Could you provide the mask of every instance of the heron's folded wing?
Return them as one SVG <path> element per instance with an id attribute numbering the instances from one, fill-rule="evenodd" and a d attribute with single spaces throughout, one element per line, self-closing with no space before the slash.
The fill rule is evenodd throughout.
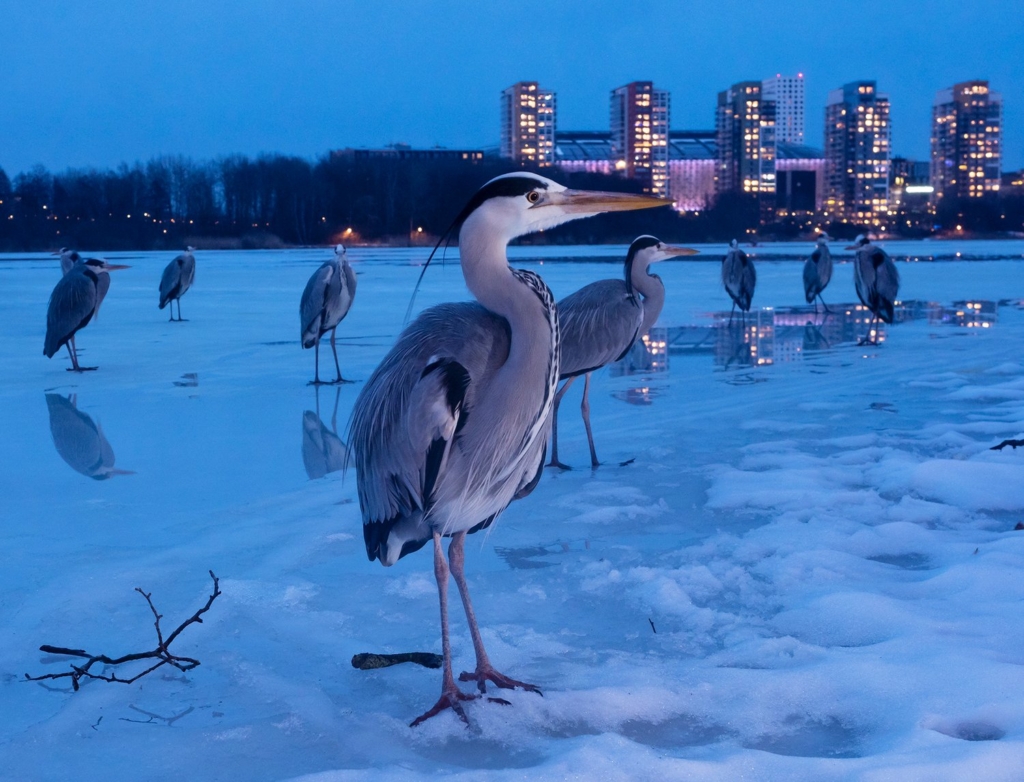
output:
<path id="1" fill-rule="evenodd" d="M 325 263 L 318 268 L 310 277 L 304 289 L 300 303 L 300 322 L 303 345 L 312 344 L 319 332 L 319 319 L 322 313 L 329 283 L 334 274 L 333 264 Z"/>
<path id="2" fill-rule="evenodd" d="M 643 307 L 628 290 L 623 280 L 602 280 L 584 287 L 558 302 L 560 360 L 559 369 L 561 378 L 572 377 L 599 368 L 620 358 L 628 351 L 638 337 L 643 318 Z"/>

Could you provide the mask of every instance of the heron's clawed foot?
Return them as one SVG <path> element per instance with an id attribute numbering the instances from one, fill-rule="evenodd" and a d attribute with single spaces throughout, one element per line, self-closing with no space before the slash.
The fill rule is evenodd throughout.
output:
<path id="1" fill-rule="evenodd" d="M 99 368 L 96 366 L 80 366 L 78 367 L 71 367 L 66 369 L 66 371 L 80 373 L 88 371 L 94 371 Z"/>
<path id="2" fill-rule="evenodd" d="M 558 460 L 552 459 L 553 460 L 544 466 L 547 467 L 554 467 L 559 469 L 563 471 L 568 471 L 572 470 L 572 467 Z"/>
<path id="3" fill-rule="evenodd" d="M 445 710 L 452 709 L 467 726 L 470 723 L 460 702 L 476 700 L 479 696 L 475 694 L 466 694 L 456 687 L 442 690 L 442 695 L 433 707 L 410 723 L 410 727 L 415 727 L 430 718 L 435 716 Z"/>
<path id="4" fill-rule="evenodd" d="M 343 378 L 339 376 L 336 380 L 330 382 L 329 385 L 336 385 L 353 384 L 358 381 Z"/>
<path id="5" fill-rule="evenodd" d="M 507 689 L 519 688 L 543 696 L 541 690 L 535 685 L 512 679 L 498 672 L 491 665 L 479 666 L 475 672 L 462 672 L 458 679 L 463 682 L 476 681 L 481 694 L 486 692 L 486 681 L 491 682 L 500 688 Z"/>
<path id="6" fill-rule="evenodd" d="M 317 378 L 307 383 L 308 386 L 314 386 L 316 387 L 330 385 L 334 385 L 334 381 L 323 381 Z"/>

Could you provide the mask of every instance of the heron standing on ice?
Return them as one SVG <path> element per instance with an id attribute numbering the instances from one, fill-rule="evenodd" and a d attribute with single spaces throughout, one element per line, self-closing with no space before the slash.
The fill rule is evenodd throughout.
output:
<path id="1" fill-rule="evenodd" d="M 880 248 L 874 245 L 869 237 L 862 234 L 857 237 L 854 244 L 845 249 L 855 250 L 854 271 L 855 287 L 859 299 L 874 315 L 872 329 L 862 342 L 876 343 L 877 339 L 875 326 L 879 320 L 889 324 L 893 323 L 895 303 L 900 283 L 898 270 L 888 254 Z"/>
<path id="2" fill-rule="evenodd" d="M 737 305 L 744 314 L 749 311 L 756 282 L 756 272 L 752 261 L 744 251 L 739 248 L 737 240 L 733 239 L 722 264 L 722 279 L 726 290 L 733 302 L 729 323 L 731 324 L 733 315 Z"/>
<path id="3" fill-rule="evenodd" d="M 109 272 L 131 268 L 127 265 L 109 264 L 105 260 L 89 258 L 75 263 L 56 285 L 50 297 L 47 314 L 47 326 L 43 354 L 50 359 L 62 346 L 66 345 L 73 364 L 67 371 L 81 372 L 96 369 L 96 367 L 81 367 L 78 362 L 74 335 L 96 316 L 110 286 Z"/>
<path id="4" fill-rule="evenodd" d="M 320 385 L 319 372 L 319 344 L 324 333 L 331 332 L 330 342 L 336 366 L 337 376 L 333 383 L 347 382 L 342 378 L 336 350 L 335 335 L 337 326 L 350 310 L 356 291 L 356 277 L 347 260 L 345 248 L 340 244 L 335 247 L 335 257 L 321 265 L 309 279 L 303 292 L 300 305 L 301 344 L 304 349 L 315 347 L 315 378 L 310 385 Z"/>
<path id="5" fill-rule="evenodd" d="M 191 286 L 194 280 L 195 272 L 195 266 L 194 247 L 188 246 L 185 252 L 175 257 L 164 269 L 159 288 L 159 306 L 161 310 L 170 303 L 170 321 L 182 322 L 180 307 L 180 299 Z M 178 318 L 174 318 L 174 301 L 178 302 Z"/>
<path id="6" fill-rule="evenodd" d="M 821 293 L 828 285 L 832 276 L 833 264 L 826 235 L 820 235 L 817 240 L 815 249 L 805 263 L 803 270 L 803 278 L 806 302 L 811 305 L 816 299 L 821 303 L 826 312 L 831 312 L 821 297 Z"/>
<path id="7" fill-rule="evenodd" d="M 552 448 L 550 465 L 569 470 L 557 457 L 557 415 L 561 399 L 578 376 L 586 375 L 581 409 L 590 448 L 592 467 L 599 467 L 591 429 L 588 398 L 591 373 L 609 363 L 620 360 L 658 319 L 665 301 L 665 288 L 659 276 L 649 273 L 649 265 L 672 257 L 697 254 L 697 250 L 667 245 L 651 235 L 643 235 L 634 240 L 626 254 L 623 280 L 601 280 L 590 284 L 566 297 L 557 303 L 560 332 L 560 378 L 565 381 L 555 398 L 552 416 Z"/>
<path id="8" fill-rule="evenodd" d="M 460 691 L 452 674 L 447 599 L 449 573 L 453 576 L 463 602 L 476 655 L 476 671 L 461 674 L 460 681 L 475 681 L 483 693 L 488 681 L 503 688 L 539 689 L 496 672 L 487 657 L 471 603 L 463 568 L 465 535 L 488 527 L 513 500 L 529 494 L 540 480 L 559 370 L 559 325 L 554 299 L 544 281 L 534 272 L 509 268 L 505 246 L 516 237 L 600 213 L 660 206 L 671 202 L 647 196 L 570 190 L 545 177 L 529 173 L 512 173 L 491 180 L 473 196 L 446 234 L 458 230 L 462 272 L 477 303 L 447 303 L 424 310 L 405 330 L 367 382 L 355 404 L 349 438 L 357 472 L 357 485 L 368 557 L 388 566 L 432 541 L 435 574 L 439 591 L 443 661 L 442 693 L 436 704 L 413 722 L 414 726 L 450 707 L 467 722 L 461 702 L 477 697 Z M 452 537 L 446 562 L 441 538 Z"/>

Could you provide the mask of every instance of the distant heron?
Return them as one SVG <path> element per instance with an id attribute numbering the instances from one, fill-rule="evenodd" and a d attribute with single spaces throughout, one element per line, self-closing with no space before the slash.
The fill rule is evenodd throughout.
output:
<path id="1" fill-rule="evenodd" d="M 744 314 L 749 311 L 756 283 L 756 273 L 753 262 L 744 251 L 739 248 L 738 243 L 734 238 L 722 264 L 722 279 L 726 290 L 733 302 L 729 321 L 730 325 L 737 305 Z"/>
<path id="2" fill-rule="evenodd" d="M 51 254 L 60 257 L 60 265 L 62 270 L 62 274 L 66 275 L 79 260 L 81 257 L 77 251 L 72 251 L 65 247 Z"/>
<path id="3" fill-rule="evenodd" d="M 302 444 L 302 454 L 305 471 L 311 480 L 321 478 L 330 473 L 342 470 L 347 459 L 348 449 L 337 433 L 337 413 L 341 390 L 337 386 L 330 430 L 321 420 L 319 406 L 319 387 L 317 387 L 316 404 L 316 412 L 307 410 L 303 413 L 302 426 L 303 433 Z"/>
<path id="4" fill-rule="evenodd" d="M 561 399 L 578 376 L 586 375 L 581 409 L 590 449 L 592 467 L 599 466 L 594 445 L 589 415 L 589 386 L 592 372 L 625 356 L 637 340 L 643 337 L 657 320 L 664 305 L 665 289 L 660 277 L 648 272 L 649 265 L 672 257 L 697 254 L 697 250 L 667 245 L 653 236 L 645 235 L 634 240 L 627 253 L 624 266 L 624 279 L 601 280 L 590 284 L 564 298 L 557 303 L 560 331 L 560 378 L 565 381 L 555 398 L 552 416 L 552 446 L 550 466 L 570 469 L 557 458 L 557 415 Z"/>
<path id="5" fill-rule="evenodd" d="M 900 283 L 899 274 L 895 265 L 887 253 L 873 244 L 869 237 L 862 234 L 857 237 L 854 244 L 845 249 L 855 251 L 854 270 L 855 287 L 859 299 L 874 315 L 872 329 L 862 342 L 877 343 L 877 332 L 875 326 L 879 319 L 888 324 L 893 323 L 895 303 Z"/>
<path id="6" fill-rule="evenodd" d="M 75 395 L 65 396 L 47 393 L 46 397 L 51 433 L 55 448 L 62 459 L 77 472 L 96 480 L 105 480 L 118 475 L 130 475 L 135 473 L 114 467 L 115 459 L 113 451 L 102 430 L 89 415 L 77 409 L 77 399 Z"/>
<path id="7" fill-rule="evenodd" d="M 831 312 L 821 297 L 821 293 L 828 285 L 832 276 L 833 266 L 832 258 L 827 242 L 827 236 L 821 234 L 817 239 L 815 248 L 806 262 L 803 269 L 803 278 L 806 302 L 810 305 L 817 298 L 821 303 L 826 312 Z"/>
<path id="8" fill-rule="evenodd" d="M 195 266 L 194 247 L 188 246 L 185 252 L 175 257 L 165 268 L 162 275 L 159 288 L 159 306 L 161 310 L 170 303 L 170 321 L 182 322 L 180 306 L 180 299 L 189 289 L 193 283 L 195 275 Z M 174 319 L 174 309 L 173 304 L 176 300 L 178 304 L 178 318 Z"/>
<path id="9" fill-rule="evenodd" d="M 91 258 L 79 261 L 58 282 L 51 293 L 47 314 L 47 326 L 43 354 L 51 359 L 62 345 L 66 345 L 73 364 L 69 371 L 79 372 L 96 369 L 96 367 L 81 367 L 78 363 L 75 334 L 89 323 L 97 314 L 110 286 L 109 272 L 131 268 L 127 265 L 109 264 L 105 260 Z"/>
<path id="10" fill-rule="evenodd" d="M 320 385 L 319 372 L 319 344 L 324 333 L 331 332 L 330 342 L 336 366 L 337 377 L 334 383 L 348 382 L 342 378 L 336 350 L 335 335 L 337 326 L 350 310 L 356 291 L 356 276 L 348 262 L 345 248 L 340 244 L 335 247 L 335 257 L 321 265 L 309 279 L 303 292 L 300 305 L 301 344 L 304 349 L 315 347 L 315 378 L 311 385 Z"/>
<path id="11" fill-rule="evenodd" d="M 408 326 L 364 386 L 355 404 L 348 443 L 354 454 L 367 555 L 388 566 L 433 540 L 435 575 L 439 590 L 443 660 L 442 694 L 436 704 L 413 722 L 414 726 L 450 707 L 466 722 L 461 702 L 477 697 L 460 691 L 452 674 L 447 601 L 448 578 L 451 573 L 462 598 L 476 655 L 476 671 L 461 674 L 460 681 L 475 681 L 483 693 L 488 680 L 501 688 L 539 689 L 496 672 L 488 659 L 473 611 L 464 574 L 465 535 L 488 527 L 513 500 L 528 495 L 540 481 L 559 371 L 559 325 L 553 295 L 537 273 L 508 267 L 506 246 L 513 238 L 600 213 L 660 206 L 671 202 L 647 196 L 570 190 L 540 175 L 518 171 L 489 180 L 471 199 L 445 235 L 458 231 L 462 271 L 468 288 L 478 302 L 448 303 L 426 309 Z M 446 535 L 452 538 L 446 563 L 441 540 Z"/>

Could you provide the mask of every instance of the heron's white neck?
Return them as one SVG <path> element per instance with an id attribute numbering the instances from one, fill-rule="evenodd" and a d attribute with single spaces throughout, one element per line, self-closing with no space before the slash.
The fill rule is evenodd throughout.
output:
<path id="1" fill-rule="evenodd" d="M 631 268 L 630 275 L 630 282 L 632 286 L 643 298 L 643 308 L 644 316 L 640 331 L 640 335 L 646 334 L 658 319 L 663 308 L 665 300 L 665 288 L 659 276 L 649 273 L 649 264 L 640 264 L 634 263 Z"/>
<path id="2" fill-rule="evenodd" d="M 504 227 L 484 209 L 479 209 L 469 216 L 460 230 L 459 247 L 462 269 L 467 286 L 478 302 L 488 309 L 506 318 L 515 332 L 519 326 L 527 329 L 536 318 L 536 313 L 531 304 L 536 305 L 536 296 L 514 278 L 508 265 L 507 254 L 507 244 L 510 239 Z"/>

